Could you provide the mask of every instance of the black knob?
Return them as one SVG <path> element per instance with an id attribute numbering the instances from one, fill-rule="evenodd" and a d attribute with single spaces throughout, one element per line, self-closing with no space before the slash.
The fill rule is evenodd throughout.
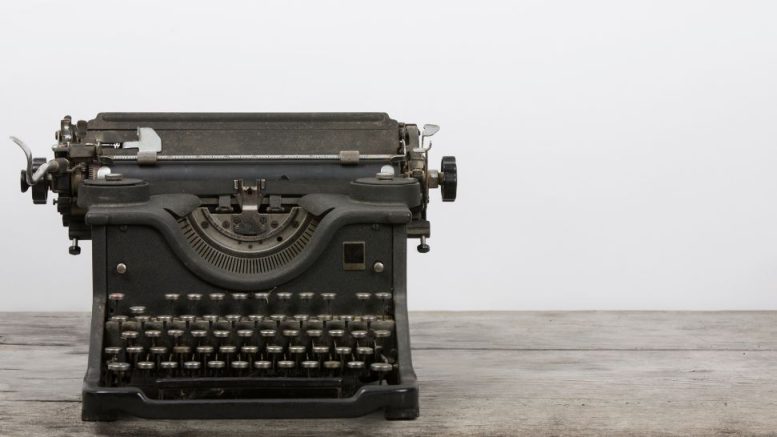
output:
<path id="1" fill-rule="evenodd" d="M 430 251 L 430 247 L 427 243 L 423 242 L 417 246 L 417 251 L 420 253 L 427 253 Z"/>
<path id="2" fill-rule="evenodd" d="M 80 246 L 74 245 L 76 246 L 70 246 L 69 249 L 69 254 L 72 255 L 78 255 L 81 253 L 81 249 Z"/>
<path id="3" fill-rule="evenodd" d="M 27 173 L 26 170 L 21 170 L 20 183 L 21 192 L 24 193 L 30 188 L 30 185 L 27 183 L 26 178 Z"/>
<path id="4" fill-rule="evenodd" d="M 442 199 L 445 202 L 451 202 L 456 199 L 457 187 L 457 166 L 455 157 L 451 156 L 443 156 L 441 163 L 442 180 L 440 184 Z"/>

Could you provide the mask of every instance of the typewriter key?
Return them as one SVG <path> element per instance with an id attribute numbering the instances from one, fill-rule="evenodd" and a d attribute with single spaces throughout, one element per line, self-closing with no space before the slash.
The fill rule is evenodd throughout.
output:
<path id="1" fill-rule="evenodd" d="M 235 353 L 237 351 L 237 347 L 233 345 L 223 345 L 219 347 L 219 352 L 226 355 Z"/>
<path id="2" fill-rule="evenodd" d="M 190 334 L 193 338 L 202 338 L 207 337 L 208 332 L 205 330 L 192 330 L 191 329 Z"/>
<path id="3" fill-rule="evenodd" d="M 331 361 L 325 361 L 323 362 L 323 366 L 324 368 L 329 370 L 333 370 L 333 371 L 341 368 L 341 362 L 339 361 L 333 361 L 329 360 Z"/>
<path id="4" fill-rule="evenodd" d="M 240 329 L 242 330 L 237 330 L 237 333 L 238 337 L 245 338 L 249 338 L 253 336 L 254 332 L 253 330 L 247 329 Z"/>
<path id="5" fill-rule="evenodd" d="M 311 377 L 311 371 L 315 369 L 318 369 L 320 365 L 318 361 L 306 360 L 307 361 L 302 361 L 300 365 L 302 369 L 306 369 L 307 377 Z"/>
<path id="6" fill-rule="evenodd" d="M 132 362 L 137 362 L 140 356 L 143 352 L 144 350 L 143 346 L 129 346 L 125 349 Z"/>
<path id="7" fill-rule="evenodd" d="M 249 368 L 249 361 L 237 360 L 231 363 L 231 368 L 239 372 L 238 373 L 238 374 L 242 374 L 242 370 Z"/>
<path id="8" fill-rule="evenodd" d="M 226 330 L 214 330 L 213 332 L 213 336 L 217 338 L 226 338 L 230 336 L 231 332 Z"/>
<path id="9" fill-rule="evenodd" d="M 254 354 L 258 353 L 258 346 L 251 345 L 241 346 L 241 353 L 250 354 Z"/>
<path id="10" fill-rule="evenodd" d="M 259 360 L 254 362 L 254 368 L 262 370 L 267 370 L 272 368 L 272 362 L 270 361 L 263 360 Z"/>
<path id="11" fill-rule="evenodd" d="M 374 372 L 378 373 L 378 384 L 381 385 L 383 380 L 384 374 L 391 371 L 393 367 L 390 363 L 375 362 L 370 365 L 370 370 Z"/>
<path id="12" fill-rule="evenodd" d="M 340 338 L 344 336 L 345 335 L 345 331 L 340 329 L 332 329 L 334 330 L 329 330 L 328 333 L 329 336 L 335 338 Z"/>
<path id="13" fill-rule="evenodd" d="M 174 293 L 169 293 L 164 295 L 164 297 L 169 303 L 170 314 L 176 314 L 175 305 L 176 301 L 178 301 L 180 297 L 180 294 Z"/>
<path id="14" fill-rule="evenodd" d="M 230 314 L 225 316 L 225 319 L 231 324 L 231 328 L 234 330 L 236 327 L 236 325 L 240 320 L 242 316 L 238 314 Z"/>
<path id="15" fill-rule="evenodd" d="M 212 360 L 207 362 L 207 367 L 211 369 L 223 369 L 225 366 L 225 362 L 220 360 Z"/>
<path id="16" fill-rule="evenodd" d="M 355 339 L 359 340 L 360 339 L 366 338 L 368 333 L 364 330 L 355 330 L 351 332 L 351 336 Z"/>
<path id="17" fill-rule="evenodd" d="M 322 336 L 323 332 L 322 330 L 318 329 L 310 329 L 306 331 L 307 336 L 313 338 L 317 338 Z"/>
<path id="18" fill-rule="evenodd" d="M 350 369 L 364 369 L 365 367 L 365 362 L 363 361 L 350 361 L 346 363 L 346 366 Z"/>
<path id="19" fill-rule="evenodd" d="M 173 375 L 174 370 L 178 368 L 178 362 L 174 361 L 164 361 L 160 362 L 158 367 L 163 370 L 167 372 L 166 373 L 168 377 Z"/>
<path id="20" fill-rule="evenodd" d="M 293 294 L 289 292 L 278 292 L 277 295 L 279 301 L 284 303 L 290 301 L 293 295 Z"/>
<path id="21" fill-rule="evenodd" d="M 140 361 L 136 363 L 136 368 L 140 369 L 141 370 L 150 370 L 154 369 L 155 365 L 155 363 L 151 361 Z"/>
<path id="22" fill-rule="evenodd" d="M 183 363 L 183 368 L 187 370 L 193 375 L 197 370 L 201 369 L 202 364 L 198 361 L 186 361 L 184 362 Z"/>
<path id="23" fill-rule="evenodd" d="M 233 299 L 234 300 L 239 301 L 243 301 L 248 299 L 248 294 L 246 293 L 232 293 L 231 295 Z"/>
<path id="24" fill-rule="evenodd" d="M 325 345 L 315 345 L 312 347 L 312 351 L 317 354 L 321 355 L 328 354 L 329 350 L 329 346 Z"/>
<path id="25" fill-rule="evenodd" d="M 144 315 L 146 310 L 146 306 L 131 306 L 129 309 L 131 314 L 134 316 Z"/>
<path id="26" fill-rule="evenodd" d="M 225 293 L 211 293 L 210 292 L 209 297 L 210 300 L 219 302 L 224 300 L 225 296 Z"/>
<path id="27" fill-rule="evenodd" d="M 214 347 L 209 345 L 200 345 L 195 348 L 195 351 L 199 354 L 206 355 L 210 354 L 214 352 Z"/>
<path id="28" fill-rule="evenodd" d="M 119 386 L 123 381 L 125 372 L 127 372 L 130 368 L 130 364 L 125 362 L 112 361 L 112 362 L 107 363 L 107 367 L 110 372 L 116 374 L 116 381 Z"/>
<path id="29" fill-rule="evenodd" d="M 266 302 L 264 303 L 269 303 L 270 296 L 271 292 L 256 292 L 255 294 L 254 292 L 254 297 L 256 300 L 260 300 Z"/>
<path id="30" fill-rule="evenodd" d="M 272 329 L 262 329 L 264 330 L 260 330 L 260 336 L 264 338 L 272 338 L 276 336 L 276 330 Z"/>
<path id="31" fill-rule="evenodd" d="M 104 351 L 105 354 L 110 356 L 110 360 L 113 361 L 117 361 L 118 359 L 119 354 L 121 353 L 122 349 L 121 347 L 106 347 L 105 346 Z"/>
<path id="32" fill-rule="evenodd" d="M 116 293 L 111 293 L 108 295 L 108 299 L 110 302 L 111 313 L 115 314 L 118 313 L 119 309 L 119 302 L 123 300 L 125 296 L 124 293 L 114 292 Z"/>
<path id="33" fill-rule="evenodd" d="M 203 320 L 207 321 L 209 325 L 209 329 L 213 329 L 213 324 L 217 322 L 219 317 L 220 316 L 209 314 L 203 316 Z"/>
<path id="34" fill-rule="evenodd" d="M 310 301 L 314 297 L 314 293 L 310 292 L 302 292 L 298 294 L 300 300 L 305 301 Z"/>

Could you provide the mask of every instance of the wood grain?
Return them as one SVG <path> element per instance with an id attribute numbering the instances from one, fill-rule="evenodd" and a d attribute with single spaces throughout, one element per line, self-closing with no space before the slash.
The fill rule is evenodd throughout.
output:
<path id="1" fill-rule="evenodd" d="M 410 314 L 414 361 L 421 384 L 421 418 L 410 422 L 388 422 L 379 414 L 356 419 L 232 421 L 163 421 L 127 420 L 110 423 L 84 423 L 80 421 L 80 387 L 87 360 L 88 313 L 0 313 L 0 436 L 66 435 L 175 436 L 254 435 L 260 432 L 276 435 L 320 435 L 324 434 L 381 435 L 730 435 L 774 434 L 777 430 L 777 312 L 419 312 Z"/>

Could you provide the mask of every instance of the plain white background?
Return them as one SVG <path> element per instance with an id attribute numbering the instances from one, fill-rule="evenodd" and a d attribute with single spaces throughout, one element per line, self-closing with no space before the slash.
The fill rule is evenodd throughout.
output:
<path id="1" fill-rule="evenodd" d="M 777 5 L 773 2 L 656 1 L 386 2 L 199 2 L 189 1 L 2 2 L 0 11 L 0 171 L 1 310 L 89 310 L 91 280 L 90 247 L 79 257 L 68 256 L 66 233 L 53 206 L 33 206 L 29 195 L 17 192 L 23 154 L 4 137 L 19 135 L 46 157 L 61 116 L 89 119 L 101 111 L 384 111 L 400 121 L 441 124 L 432 155 L 436 163 L 443 154 L 457 155 L 460 171 L 459 202 L 442 205 L 437 192 L 430 210 L 433 233 L 431 254 L 409 253 L 411 310 L 513 309 L 777 309 Z"/>

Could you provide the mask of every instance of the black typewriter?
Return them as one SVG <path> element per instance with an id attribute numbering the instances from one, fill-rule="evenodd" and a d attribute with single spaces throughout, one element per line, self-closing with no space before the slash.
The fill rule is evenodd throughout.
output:
<path id="1" fill-rule="evenodd" d="M 428 154 L 437 125 L 402 124 L 381 113 L 102 113 L 89 122 L 64 117 L 55 135 L 54 159 L 33 158 L 27 145 L 12 137 L 27 155 L 27 167 L 21 173 L 21 191 L 31 190 L 34 204 L 46 204 L 49 191 L 58 194 L 54 202 L 69 232 L 71 254 L 80 254 L 79 240 L 92 240 L 93 305 L 88 366 L 83 388 L 83 420 L 112 420 L 124 416 L 151 418 L 233 418 L 354 417 L 383 409 L 386 419 L 415 419 L 418 415 L 418 388 L 411 360 L 406 301 L 406 239 L 419 239 L 418 252 L 429 252 L 428 190 L 439 187 L 445 202 L 456 198 L 457 171 L 454 157 L 443 157 L 440 170 L 428 169 Z"/>

